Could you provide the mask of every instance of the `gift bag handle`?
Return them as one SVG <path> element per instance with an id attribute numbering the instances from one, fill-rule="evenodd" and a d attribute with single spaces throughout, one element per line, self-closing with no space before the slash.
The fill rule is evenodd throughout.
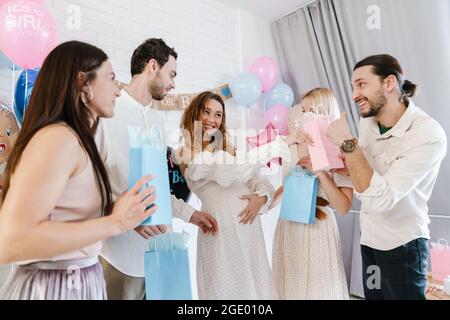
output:
<path id="1" fill-rule="evenodd" d="M 142 143 L 141 140 L 141 133 L 143 128 L 134 126 L 128 126 L 128 133 L 130 145 L 130 147 L 135 148 L 139 148 L 140 144 Z"/>
<path id="2" fill-rule="evenodd" d="M 172 252 L 173 250 L 173 243 L 172 232 L 169 232 L 170 244 L 170 248 Z M 154 245 L 154 250 L 155 248 L 154 252 L 157 252 L 157 248 L 156 243 L 158 240 L 156 240 L 160 237 L 156 236 L 153 241 Z"/>
<path id="3" fill-rule="evenodd" d="M 291 170 L 290 175 L 293 176 L 297 176 L 299 177 L 304 176 L 308 176 L 312 177 L 313 175 L 309 170 L 305 169 L 298 165 L 295 165 Z"/>
<path id="4" fill-rule="evenodd" d="M 152 145 L 158 148 L 163 150 L 165 146 L 164 145 L 164 140 L 162 130 L 160 126 L 156 124 L 152 124 L 150 128 L 150 134 L 152 141 Z M 155 141 L 155 137 L 157 137 L 158 141 L 158 142 Z M 156 129 L 157 135 L 154 134 L 154 133 Z"/>
<path id="5" fill-rule="evenodd" d="M 188 234 L 190 233 L 186 231 L 185 225 L 184 225 L 181 230 L 181 234 Z M 172 236 L 171 238 L 171 250 L 174 251 L 173 249 L 173 245 Z M 176 232 L 172 231 L 171 234 Z"/>
<path id="6" fill-rule="evenodd" d="M 169 234 L 170 242 L 170 246 L 172 253 L 174 251 L 173 248 L 173 237 L 172 236 L 173 232 L 170 232 Z"/>
<path id="7" fill-rule="evenodd" d="M 157 252 L 157 248 L 156 244 L 157 238 L 156 236 L 150 243 L 151 244 L 153 243 L 154 248 L 153 252 Z M 152 251 L 151 248 L 152 250 L 151 246 L 150 249 L 149 247 L 150 251 Z"/>

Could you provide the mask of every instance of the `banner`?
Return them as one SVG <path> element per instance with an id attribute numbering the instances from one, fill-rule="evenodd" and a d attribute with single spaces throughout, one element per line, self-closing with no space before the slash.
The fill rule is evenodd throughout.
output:
<path id="1" fill-rule="evenodd" d="M 160 101 L 152 100 L 150 107 L 157 110 L 184 110 L 188 107 L 191 102 L 199 93 L 193 93 L 191 94 L 168 94 L 164 99 Z M 219 95 L 225 101 L 231 98 L 232 96 L 228 83 L 220 86 L 210 90 L 209 91 Z M 126 88 L 126 84 L 121 83 L 122 88 Z"/>

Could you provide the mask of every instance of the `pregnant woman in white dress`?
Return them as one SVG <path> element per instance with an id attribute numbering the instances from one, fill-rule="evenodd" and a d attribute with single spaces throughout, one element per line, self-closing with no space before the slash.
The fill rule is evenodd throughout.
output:
<path id="1" fill-rule="evenodd" d="M 197 275 L 199 299 L 227 300 L 250 299 L 277 299 L 274 280 L 269 266 L 261 223 L 258 214 L 267 212 L 267 205 L 272 201 L 273 187 L 267 180 L 257 176 L 261 165 L 244 163 L 237 164 L 235 150 L 227 144 L 225 124 L 225 108 L 221 97 L 210 92 L 204 92 L 195 98 L 183 115 L 181 127 L 184 131 L 185 140 L 184 147 L 177 152 L 181 169 L 190 189 L 202 200 L 202 209 L 212 214 L 218 223 L 218 229 L 214 234 L 199 233 L 197 241 Z M 279 149 L 273 147 L 259 163 L 270 160 L 270 156 L 283 150 L 289 157 L 289 147 L 281 139 L 277 139 Z"/>

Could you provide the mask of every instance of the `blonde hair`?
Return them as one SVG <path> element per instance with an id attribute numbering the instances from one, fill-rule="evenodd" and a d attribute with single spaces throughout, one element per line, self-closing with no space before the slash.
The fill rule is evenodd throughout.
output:
<path id="1" fill-rule="evenodd" d="M 331 116 L 335 118 L 339 117 L 340 112 L 339 110 L 338 103 L 333 93 L 330 89 L 326 88 L 314 88 L 302 96 L 301 101 L 307 98 L 311 99 L 313 102 L 313 106 L 307 106 L 308 108 L 313 107 L 314 112 L 321 114 L 325 113 L 326 115 Z"/>

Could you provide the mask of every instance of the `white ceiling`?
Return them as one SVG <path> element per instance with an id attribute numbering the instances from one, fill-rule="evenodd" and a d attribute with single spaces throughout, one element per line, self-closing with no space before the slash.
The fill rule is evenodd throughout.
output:
<path id="1" fill-rule="evenodd" d="M 260 17 L 270 21 L 273 21 L 305 5 L 312 0 L 216 0 L 226 5 L 236 8 L 242 9 L 250 12 Z"/>

